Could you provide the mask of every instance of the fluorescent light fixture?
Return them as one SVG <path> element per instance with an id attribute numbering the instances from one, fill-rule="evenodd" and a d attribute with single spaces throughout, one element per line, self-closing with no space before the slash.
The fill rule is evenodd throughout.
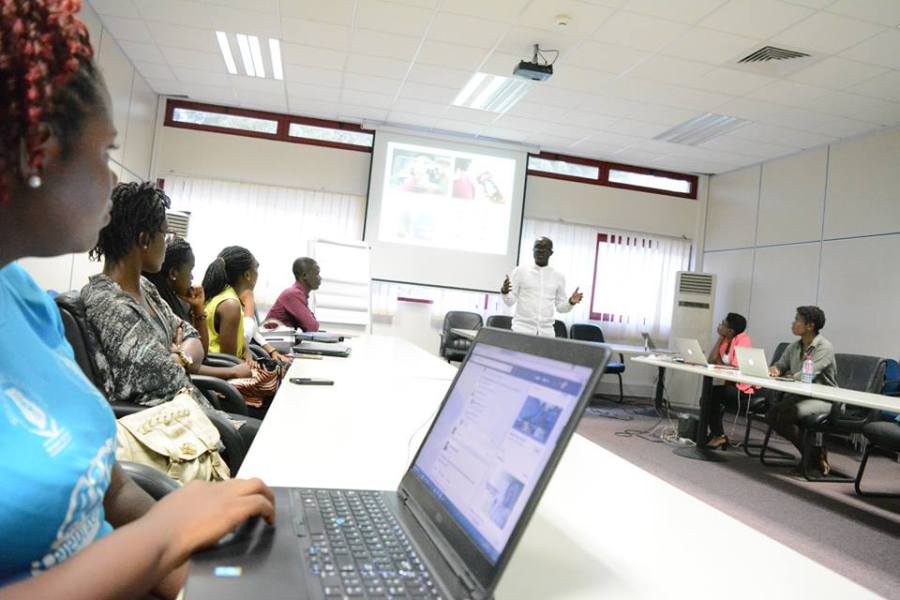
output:
<path id="1" fill-rule="evenodd" d="M 269 43 L 274 80 L 283 80 L 283 67 L 282 63 L 280 43 L 278 39 L 269 38 Z"/>
<path id="2" fill-rule="evenodd" d="M 711 113 L 704 113 L 670 129 L 658 135 L 654 139 L 678 144 L 691 145 L 697 145 L 746 125 L 749 121 L 739 118 Z"/>
<path id="3" fill-rule="evenodd" d="M 251 53 L 254 65 L 255 75 L 260 78 L 265 78 L 265 69 L 260 45 L 258 37 L 250 35 L 252 36 L 248 36 L 250 44 Z"/>
<path id="4" fill-rule="evenodd" d="M 453 105 L 499 113 L 505 113 L 528 93 L 531 88 L 531 82 L 527 80 L 499 76 L 480 72 L 476 72 L 470 79 L 453 101 Z"/>
<path id="5" fill-rule="evenodd" d="M 231 50 L 227 35 L 225 32 L 220 31 L 216 31 L 216 35 L 221 54 L 222 54 L 227 69 L 230 74 L 237 74 L 237 68 Z"/>
<path id="6" fill-rule="evenodd" d="M 251 54 L 250 46 L 247 35 L 241 34 L 237 34 L 236 36 L 245 72 L 249 76 L 255 76 L 255 70 Z"/>

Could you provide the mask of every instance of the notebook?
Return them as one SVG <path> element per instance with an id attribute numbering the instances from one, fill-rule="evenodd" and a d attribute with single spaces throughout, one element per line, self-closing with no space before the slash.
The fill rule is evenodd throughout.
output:
<path id="1" fill-rule="evenodd" d="M 482 328 L 448 390 L 430 428 L 396 491 L 276 488 L 276 528 L 251 520 L 226 543 L 193 557 L 185 592 L 186 599 L 291 598 L 487 598 L 491 597 L 610 358 L 609 348 L 554 338 L 521 335 L 510 331 Z M 297 469 L 317 456 L 297 456 Z"/>

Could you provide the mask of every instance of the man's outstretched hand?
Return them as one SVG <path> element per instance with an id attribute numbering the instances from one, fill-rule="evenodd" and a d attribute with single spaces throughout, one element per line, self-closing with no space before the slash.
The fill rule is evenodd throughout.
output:
<path id="1" fill-rule="evenodd" d="M 500 290 L 501 294 L 505 295 L 511 292 L 511 283 L 508 275 L 506 275 Z"/>
<path id="2" fill-rule="evenodd" d="M 574 306 L 581 302 L 583 298 L 583 294 L 579 292 L 580 288 L 576 287 L 575 291 L 572 294 L 569 299 L 569 303 Z"/>

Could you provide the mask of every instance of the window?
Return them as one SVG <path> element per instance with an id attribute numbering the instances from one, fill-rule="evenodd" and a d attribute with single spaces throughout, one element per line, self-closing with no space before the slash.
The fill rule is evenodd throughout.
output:
<path id="1" fill-rule="evenodd" d="M 251 117 L 182 108 L 174 108 L 172 116 L 172 120 L 176 122 L 256 132 L 276 134 L 278 127 L 278 121 Z"/>
<path id="2" fill-rule="evenodd" d="M 691 193 L 691 182 L 688 180 L 641 173 L 616 169 L 610 169 L 609 174 L 609 181 L 612 183 L 618 183 L 636 187 L 642 187 L 681 193 L 686 194 Z"/>
<path id="3" fill-rule="evenodd" d="M 671 326 L 671 315 L 677 271 L 689 269 L 691 246 L 690 240 L 652 236 L 606 233 L 599 233 L 596 238 L 594 272 L 589 318 L 600 321 L 606 335 L 619 338 L 636 338 L 645 331 L 662 338 L 668 337 Z"/>
<path id="4" fill-rule="evenodd" d="M 581 178 L 596 180 L 599 176 L 599 167 L 564 161 L 562 160 L 553 160 L 532 156 L 530 156 L 528 163 L 529 170 Z"/>
<path id="5" fill-rule="evenodd" d="M 362 146 L 371 148 L 374 140 L 374 134 L 357 131 L 321 127 L 294 122 L 291 122 L 289 128 L 288 135 L 292 137 L 303 138 L 352 145 Z"/>

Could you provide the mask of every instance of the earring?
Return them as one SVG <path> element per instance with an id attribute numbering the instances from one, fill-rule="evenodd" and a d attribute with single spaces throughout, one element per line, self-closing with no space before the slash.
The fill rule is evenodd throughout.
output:
<path id="1" fill-rule="evenodd" d="M 36 189 L 40 188 L 42 184 L 42 180 L 40 176 L 36 174 L 33 174 L 28 177 L 27 182 L 28 187 L 32 189 Z"/>

